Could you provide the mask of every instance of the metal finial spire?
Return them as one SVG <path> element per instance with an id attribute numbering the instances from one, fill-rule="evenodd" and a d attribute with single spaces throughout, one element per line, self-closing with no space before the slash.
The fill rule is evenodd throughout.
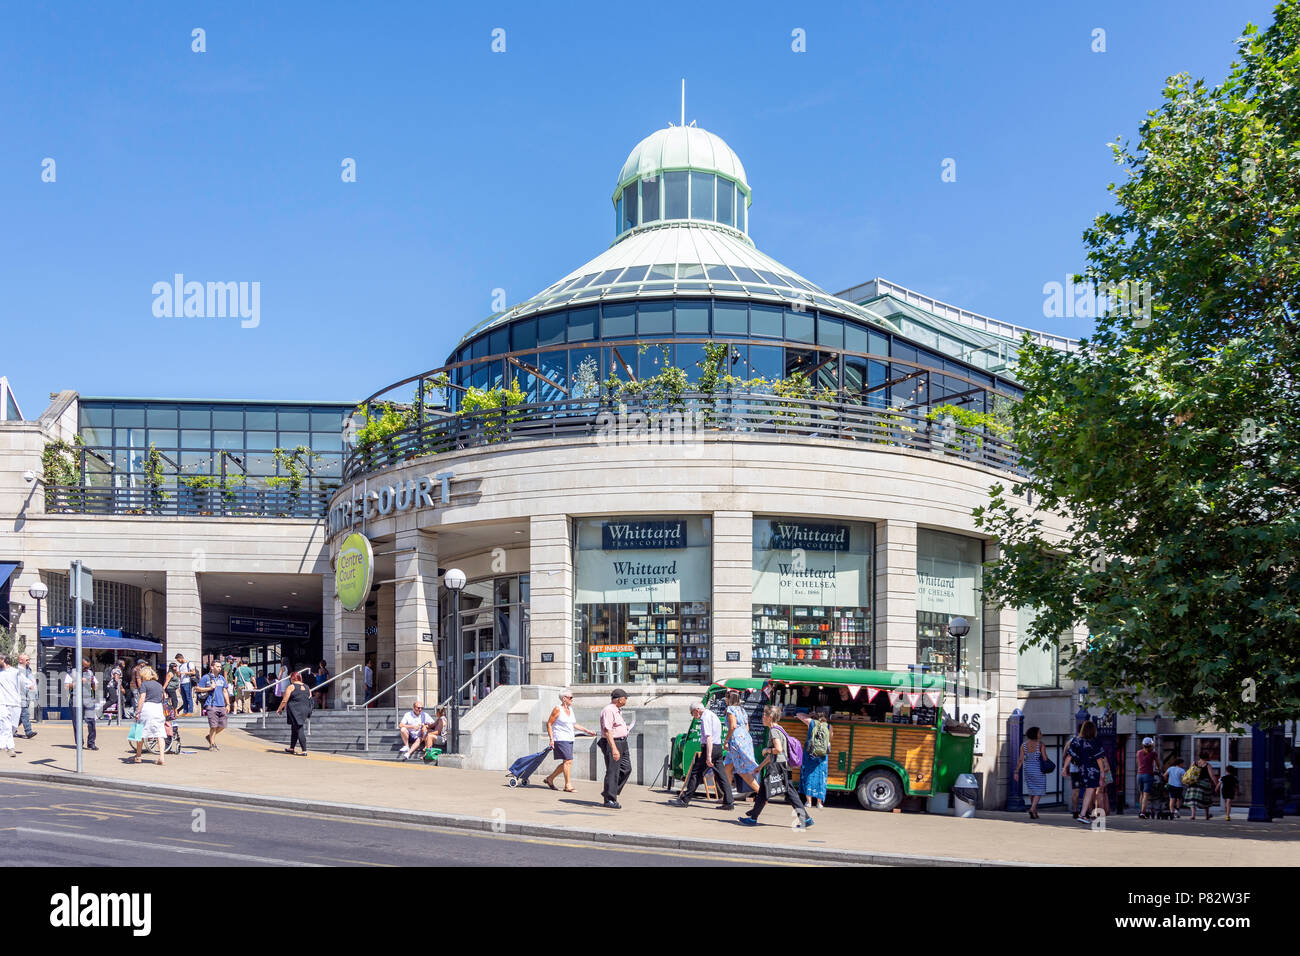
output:
<path id="1" fill-rule="evenodd" d="M 685 78 L 682 78 L 681 85 L 681 126 L 685 127 L 685 106 L 686 86 L 686 82 Z"/>

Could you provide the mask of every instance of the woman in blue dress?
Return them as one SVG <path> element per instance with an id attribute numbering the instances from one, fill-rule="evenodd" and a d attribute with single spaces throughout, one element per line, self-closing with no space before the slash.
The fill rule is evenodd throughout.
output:
<path id="1" fill-rule="evenodd" d="M 1039 801 L 1046 792 L 1046 782 L 1042 767 L 1043 748 L 1039 728 L 1035 726 L 1027 729 L 1025 733 L 1026 740 L 1021 744 L 1019 761 L 1014 774 L 1015 779 L 1021 782 L 1022 795 L 1030 797 L 1029 816 L 1033 819 L 1039 819 L 1038 808 Z"/>
<path id="2" fill-rule="evenodd" d="M 803 757 L 800 776 L 800 792 L 808 799 L 810 808 L 824 808 L 827 786 L 829 752 L 819 757 L 812 755 L 813 736 L 819 724 L 828 723 L 828 714 L 823 711 L 812 717 L 805 714 L 794 715 L 806 725 L 806 738 L 803 748 Z"/>
<path id="3" fill-rule="evenodd" d="M 734 784 L 734 776 L 739 776 L 750 788 L 749 794 L 737 793 L 737 799 L 754 795 L 758 786 L 755 775 L 758 766 L 754 753 L 754 745 L 749 728 L 749 716 L 740 704 L 740 692 L 736 690 L 729 690 L 726 695 L 727 707 L 725 712 L 727 728 L 726 750 L 727 754 L 724 763 L 724 772 L 733 774 L 733 789 L 740 791 Z"/>
<path id="4" fill-rule="evenodd" d="M 1102 764 L 1104 760 L 1104 753 L 1096 740 L 1097 730 L 1094 722 L 1086 721 L 1081 727 L 1078 735 L 1070 741 L 1065 755 L 1072 766 L 1078 768 L 1083 795 L 1080 802 L 1078 821 L 1082 825 L 1091 826 L 1089 815 L 1096 792 L 1102 781 Z"/>

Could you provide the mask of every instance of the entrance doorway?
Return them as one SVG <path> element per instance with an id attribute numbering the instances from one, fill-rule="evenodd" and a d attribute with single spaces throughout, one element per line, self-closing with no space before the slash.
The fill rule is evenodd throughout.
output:
<path id="1" fill-rule="evenodd" d="M 472 707 L 498 686 L 528 682 L 529 602 L 529 576 L 525 574 L 491 578 L 469 583 L 460 595 L 461 656 L 459 661 L 453 661 L 452 645 L 453 631 L 452 597 L 444 588 L 440 592 L 440 605 L 443 610 L 438 644 L 440 696 L 446 700 L 455 694 L 462 709 Z M 454 685 L 448 678 L 455 675 Z"/>

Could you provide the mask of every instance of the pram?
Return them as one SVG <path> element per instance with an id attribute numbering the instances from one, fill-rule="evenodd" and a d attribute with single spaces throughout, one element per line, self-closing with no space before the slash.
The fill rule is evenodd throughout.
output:
<path id="1" fill-rule="evenodd" d="M 181 742 L 180 729 L 176 722 L 176 712 L 168 700 L 163 702 L 165 742 L 166 753 L 173 754 L 179 754 L 181 750 Z M 144 751 L 150 753 L 157 753 L 158 746 L 156 738 L 146 738 L 144 742 Z"/>
<path id="2" fill-rule="evenodd" d="M 508 770 L 509 777 L 508 784 L 513 789 L 521 784 L 527 787 L 529 778 L 552 751 L 552 746 L 548 747 L 537 753 L 521 757 L 511 764 Z"/>

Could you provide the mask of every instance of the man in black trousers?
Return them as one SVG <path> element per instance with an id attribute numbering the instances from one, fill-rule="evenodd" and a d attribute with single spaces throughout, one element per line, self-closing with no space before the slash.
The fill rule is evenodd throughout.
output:
<path id="1" fill-rule="evenodd" d="M 602 794 L 605 808 L 622 809 L 617 799 L 631 772 L 630 748 L 628 744 L 629 725 L 624 722 L 621 711 L 627 700 L 627 693 L 620 688 L 611 692 L 611 703 L 604 708 L 600 715 L 600 729 L 601 739 L 597 742 L 605 758 L 605 774 Z"/>
<path id="2" fill-rule="evenodd" d="M 734 793 L 722 767 L 725 752 L 722 743 L 722 731 L 719 717 L 698 702 L 693 702 L 690 708 L 692 717 L 700 720 L 700 749 L 688 774 L 684 791 L 681 796 L 670 801 L 673 806 L 687 807 L 701 781 L 706 773 L 712 771 L 722 793 L 723 799 L 722 809 L 734 810 Z"/>

